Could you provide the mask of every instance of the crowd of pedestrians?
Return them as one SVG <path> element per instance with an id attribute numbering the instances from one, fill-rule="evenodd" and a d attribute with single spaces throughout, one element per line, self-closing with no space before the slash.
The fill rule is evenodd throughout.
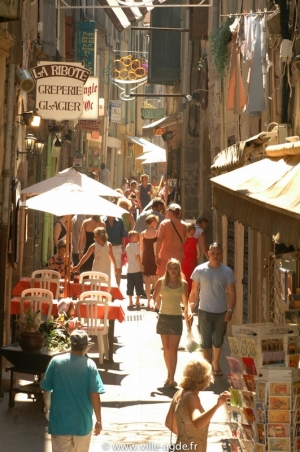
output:
<path id="1" fill-rule="evenodd" d="M 180 205 L 165 198 L 165 187 L 152 186 L 147 174 L 143 174 L 140 181 L 123 179 L 119 192 L 123 196 L 113 201 L 126 210 L 122 218 L 94 216 L 84 219 L 79 216 L 72 219 L 73 239 L 73 272 L 93 270 L 112 275 L 109 268 L 113 268 L 117 284 L 120 285 L 122 267 L 127 263 L 127 294 L 129 299 L 128 310 L 138 310 L 142 306 L 141 298 L 147 297 L 147 309 L 157 313 L 156 331 L 161 337 L 166 372 L 165 387 L 176 388 L 178 384 L 175 379 L 178 350 L 184 321 L 189 332 L 192 328 L 194 313 L 198 313 L 198 322 L 202 340 L 203 359 L 195 361 L 186 366 L 180 388 L 174 396 L 166 420 L 166 425 L 177 437 L 177 443 L 186 444 L 195 443 L 198 451 L 206 451 L 207 433 L 210 420 L 216 410 L 226 402 L 229 393 L 221 393 L 215 406 L 204 413 L 198 393 L 207 387 L 215 378 L 223 375 L 219 360 L 227 325 L 232 318 L 236 301 L 234 273 L 222 261 L 222 246 L 216 242 L 208 246 L 205 231 L 208 227 L 209 219 L 201 215 L 192 225 L 182 220 Z M 100 434 L 101 427 L 100 393 L 104 390 L 101 381 L 95 375 L 94 366 L 83 356 L 88 346 L 88 338 L 76 330 L 71 336 L 71 352 L 67 358 L 52 360 L 41 386 L 45 391 L 46 416 L 50 416 L 53 450 L 88 451 L 91 432 L 91 411 L 93 407 L 97 420 L 93 433 Z M 87 410 L 86 427 L 77 434 L 75 419 L 73 428 L 57 429 L 55 417 L 60 405 L 58 398 L 61 390 L 58 386 L 66 372 L 66 365 L 73 362 L 74 374 L 69 376 L 68 384 L 75 388 L 77 375 L 86 383 L 82 395 Z M 56 433 L 63 436 L 82 435 L 86 438 L 79 447 L 61 448 L 65 441 L 56 437 Z M 59 218 L 55 226 L 55 244 L 59 251 L 63 241 L 63 236 L 66 232 L 64 218 Z M 109 185 L 109 173 L 104 166 L 101 170 L 101 181 Z M 55 256 L 61 260 L 63 251 L 54 255 L 52 263 Z M 51 407 L 49 391 L 53 391 Z"/>

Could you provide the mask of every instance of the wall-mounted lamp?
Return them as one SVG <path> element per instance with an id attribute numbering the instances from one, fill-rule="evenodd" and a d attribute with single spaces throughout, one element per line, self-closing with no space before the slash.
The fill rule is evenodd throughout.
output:
<path id="1" fill-rule="evenodd" d="M 33 114 L 33 111 L 27 111 L 29 112 L 24 112 L 18 115 L 19 117 L 20 115 L 20 121 L 16 121 L 19 123 L 30 127 L 39 127 L 40 125 L 40 123 L 41 117 Z"/>
<path id="2" fill-rule="evenodd" d="M 25 138 L 25 151 L 19 151 L 19 149 L 17 149 L 17 161 L 19 157 L 19 155 L 26 155 L 27 157 L 32 156 L 39 155 L 41 154 L 43 150 L 44 144 L 43 140 L 37 139 L 32 133 L 28 133 Z"/>
<path id="3" fill-rule="evenodd" d="M 175 130 L 173 131 L 167 131 L 160 136 L 162 137 L 164 141 L 168 141 L 172 139 L 176 135 L 176 131 Z"/>

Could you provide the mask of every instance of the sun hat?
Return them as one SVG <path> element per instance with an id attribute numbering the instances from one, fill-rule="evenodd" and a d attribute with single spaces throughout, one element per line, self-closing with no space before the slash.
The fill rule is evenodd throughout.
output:
<path id="1" fill-rule="evenodd" d="M 169 210 L 173 211 L 180 210 L 181 212 L 181 207 L 180 205 L 175 203 L 171 203 L 167 208 L 167 210 Z"/>
<path id="2" fill-rule="evenodd" d="M 75 330 L 71 333 L 70 337 L 71 345 L 76 346 L 81 346 L 92 345 L 91 340 L 88 335 L 84 330 Z"/>

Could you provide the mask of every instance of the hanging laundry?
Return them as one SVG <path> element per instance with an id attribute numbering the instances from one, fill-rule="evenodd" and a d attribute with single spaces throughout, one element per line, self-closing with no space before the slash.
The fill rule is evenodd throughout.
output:
<path id="1" fill-rule="evenodd" d="M 253 53 L 250 70 L 249 87 L 247 107 L 246 110 L 249 116 L 259 116 L 261 111 L 266 111 L 265 99 L 265 95 L 263 85 L 262 55 L 261 40 L 261 26 L 259 18 L 257 16 L 252 19 L 253 30 L 255 31 L 254 36 L 253 49 Z"/>
<path id="2" fill-rule="evenodd" d="M 232 48 L 230 66 L 230 71 L 228 87 L 227 96 L 226 109 L 231 110 L 236 114 L 240 114 L 243 110 L 246 104 L 246 100 L 241 73 L 240 62 L 240 47 L 237 46 L 237 33 L 234 33 L 232 39 Z"/>

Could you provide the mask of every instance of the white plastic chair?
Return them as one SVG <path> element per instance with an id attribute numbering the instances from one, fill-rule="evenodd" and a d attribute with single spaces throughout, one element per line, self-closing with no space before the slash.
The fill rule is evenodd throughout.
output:
<path id="1" fill-rule="evenodd" d="M 29 302 L 29 307 L 30 305 L 32 311 L 35 312 L 40 311 L 39 318 L 41 318 L 42 314 L 42 306 L 44 302 L 48 303 L 47 319 L 51 318 L 52 309 L 53 301 L 53 295 L 52 291 L 40 288 L 29 288 L 31 289 L 26 289 L 22 291 L 20 301 L 20 314 L 21 316 L 25 314 L 24 306 L 25 302 Z"/>
<path id="2" fill-rule="evenodd" d="M 89 336 L 97 336 L 99 359 L 99 363 L 103 364 L 104 355 L 108 358 L 108 306 L 108 302 L 112 302 L 112 296 L 107 292 L 95 290 L 97 291 L 89 291 L 83 292 L 80 296 L 80 300 L 76 303 L 77 315 L 80 322 L 82 317 L 80 311 L 81 304 L 86 306 L 86 316 L 84 316 L 84 320 L 85 326 L 83 326 Z M 98 318 L 98 306 L 104 306 L 104 317 L 101 319 Z"/>
<path id="3" fill-rule="evenodd" d="M 38 270 L 33 272 L 31 276 L 31 283 L 30 281 L 31 288 L 40 288 L 48 290 L 52 291 L 51 290 L 51 286 L 55 285 L 55 289 L 53 293 L 54 299 L 58 299 L 60 283 L 60 279 L 61 277 L 59 272 L 53 270 L 49 270 L 45 269 L 47 270 Z"/>
<path id="4" fill-rule="evenodd" d="M 80 284 L 81 282 L 82 288 L 82 292 L 86 291 L 85 289 L 85 285 L 86 283 L 90 284 L 90 286 L 89 290 L 93 291 L 97 290 L 101 290 L 101 284 L 103 288 L 103 282 L 108 288 L 107 290 L 109 294 L 110 292 L 111 285 L 110 283 L 110 279 L 108 275 L 104 273 L 95 271 L 88 271 L 80 274 L 79 279 Z"/>
<path id="5" fill-rule="evenodd" d="M 32 272 L 31 277 L 34 278 L 38 278 L 40 277 L 44 278 L 46 277 L 56 279 L 61 279 L 61 276 L 59 272 L 54 270 L 46 269 L 40 269 L 42 270 L 37 270 Z"/>

